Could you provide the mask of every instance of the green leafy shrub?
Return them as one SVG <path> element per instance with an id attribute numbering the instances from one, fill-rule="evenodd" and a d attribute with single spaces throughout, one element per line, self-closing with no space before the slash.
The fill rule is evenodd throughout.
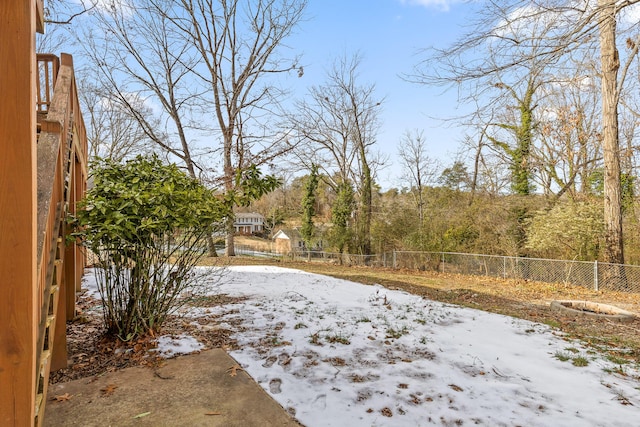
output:
<path id="1" fill-rule="evenodd" d="M 164 165 L 157 156 L 147 157 L 139 156 L 123 164 L 100 158 L 92 164 L 93 186 L 80 203 L 76 216 L 70 219 L 76 237 L 95 254 L 99 262 L 97 271 L 98 287 L 102 298 L 107 332 L 125 340 L 159 329 L 167 316 L 181 306 L 187 293 L 195 295 L 197 278 L 194 267 L 206 253 L 206 239 L 229 213 L 227 205 L 214 196 L 213 192 L 185 174 L 175 165 Z"/>

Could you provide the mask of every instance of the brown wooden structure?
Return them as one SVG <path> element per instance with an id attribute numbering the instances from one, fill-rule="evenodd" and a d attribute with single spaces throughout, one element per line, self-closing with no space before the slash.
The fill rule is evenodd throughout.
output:
<path id="1" fill-rule="evenodd" d="M 52 55 L 35 55 L 35 31 L 43 31 L 43 0 L 0 1 L 0 164 L 0 319 L 0 426 L 42 425 L 49 371 L 66 365 L 65 323 L 75 315 L 75 292 L 79 289 L 84 263 L 82 252 L 75 244 L 65 245 L 65 216 L 85 193 L 87 145 L 84 123 L 80 112 L 71 56 L 63 54 L 60 59 Z"/>

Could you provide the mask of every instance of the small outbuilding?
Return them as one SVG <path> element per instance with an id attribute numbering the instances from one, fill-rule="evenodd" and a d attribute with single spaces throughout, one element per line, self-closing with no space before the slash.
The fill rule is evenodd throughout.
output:
<path id="1" fill-rule="evenodd" d="M 300 253 L 309 250 L 306 245 L 298 228 L 286 228 L 278 230 L 273 236 L 274 246 L 275 252 L 282 255 L 296 252 Z M 314 243 L 310 249 L 312 251 L 322 251 L 322 239 L 314 239 Z"/>
<path id="2" fill-rule="evenodd" d="M 275 252 L 279 254 L 289 254 L 295 251 L 300 251 L 304 249 L 304 242 L 300 233 L 297 229 L 281 229 L 275 233 L 273 237 L 274 245 Z"/>

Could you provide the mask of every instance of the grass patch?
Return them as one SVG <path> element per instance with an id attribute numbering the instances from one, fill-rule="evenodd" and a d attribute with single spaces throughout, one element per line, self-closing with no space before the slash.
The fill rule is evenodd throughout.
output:
<path id="1" fill-rule="evenodd" d="M 616 366 L 618 367 L 608 368 L 603 368 L 604 372 L 611 374 L 617 374 L 623 376 L 627 376 L 627 373 L 623 366 Z M 636 388 L 640 390 L 640 387 Z"/>
<path id="2" fill-rule="evenodd" d="M 207 308 L 215 306 L 225 305 L 230 304 L 237 304 L 242 302 L 246 300 L 246 297 L 231 297 L 226 294 L 218 294 L 216 295 L 198 296 L 190 299 L 188 302 L 189 305 L 195 307 L 203 307 Z"/>
<path id="3" fill-rule="evenodd" d="M 571 361 L 572 365 L 579 367 L 584 367 L 589 365 L 588 359 L 582 356 L 574 356 L 572 350 L 566 349 L 570 352 L 564 351 L 559 351 L 555 353 L 554 357 L 559 360 L 564 362 L 567 361 Z"/>
<path id="4" fill-rule="evenodd" d="M 339 343 L 345 345 L 349 345 L 350 343 L 350 339 L 345 336 L 341 334 L 330 334 L 332 335 L 327 335 L 325 338 L 327 342 L 332 344 L 335 343 Z"/>
<path id="5" fill-rule="evenodd" d="M 321 346 L 323 345 L 321 340 L 320 333 L 318 332 L 311 334 L 309 338 L 310 338 L 309 342 L 314 345 Z"/>
<path id="6" fill-rule="evenodd" d="M 551 319 L 548 319 L 544 321 L 545 324 L 553 328 L 560 329 L 561 327 L 561 323 L 555 320 Z"/>
<path id="7" fill-rule="evenodd" d="M 589 365 L 589 362 L 585 357 L 579 356 L 572 359 L 572 363 L 574 366 L 581 367 L 585 367 Z"/>
<path id="8" fill-rule="evenodd" d="M 606 354 L 606 359 L 612 363 L 618 365 L 623 365 L 628 364 L 631 362 L 630 361 L 626 359 L 612 354 L 608 354 L 607 356 Z"/>
<path id="9" fill-rule="evenodd" d="M 409 334 L 409 329 L 405 326 L 401 326 L 403 327 L 399 328 L 388 326 L 385 332 L 386 336 L 386 338 L 390 338 L 397 339 L 404 335 Z"/>

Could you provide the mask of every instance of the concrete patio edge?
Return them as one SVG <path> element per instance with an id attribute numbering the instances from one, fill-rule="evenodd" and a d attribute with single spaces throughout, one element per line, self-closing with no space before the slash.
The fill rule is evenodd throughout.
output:
<path id="1" fill-rule="evenodd" d="M 108 373 L 96 378 L 87 378 L 51 385 L 49 389 L 44 426 L 52 427 L 83 426 L 250 426 L 301 426 L 296 420 L 270 396 L 245 371 L 230 369 L 238 363 L 222 349 L 214 349 L 169 359 L 160 368 L 136 367 Z"/>

